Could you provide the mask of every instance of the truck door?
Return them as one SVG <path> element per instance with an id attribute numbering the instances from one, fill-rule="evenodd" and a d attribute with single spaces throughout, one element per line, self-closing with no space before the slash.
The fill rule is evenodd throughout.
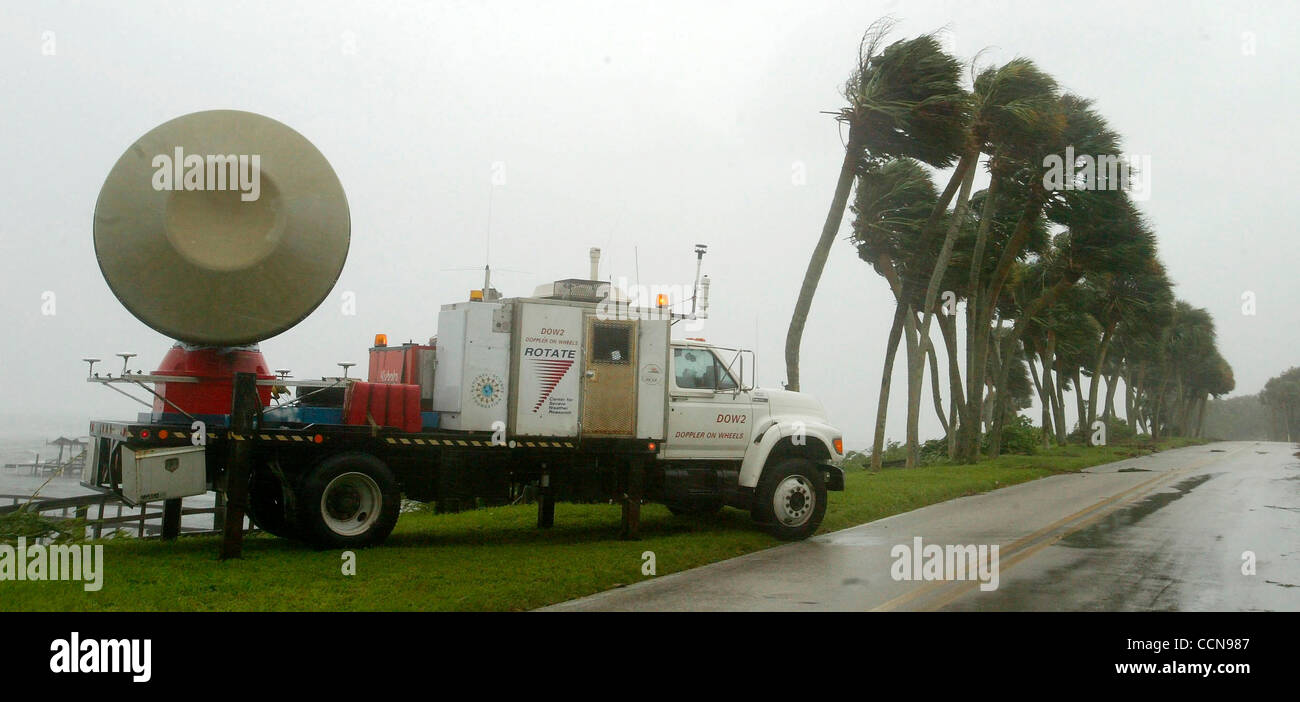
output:
<path id="1" fill-rule="evenodd" d="M 637 320 L 602 320 L 592 316 L 587 318 L 585 334 L 585 372 L 582 381 L 582 433 L 586 436 L 633 437 L 636 428 L 637 386 Z"/>
<path id="2" fill-rule="evenodd" d="M 738 379 L 727 369 L 726 364 L 709 348 L 674 345 L 672 357 L 668 432 L 664 457 L 671 459 L 742 459 L 751 438 L 754 416 L 750 392 L 741 388 Z"/>

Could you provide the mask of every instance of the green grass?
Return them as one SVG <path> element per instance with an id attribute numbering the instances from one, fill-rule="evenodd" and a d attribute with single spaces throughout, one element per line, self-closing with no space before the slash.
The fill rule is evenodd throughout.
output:
<path id="1" fill-rule="evenodd" d="M 356 552 L 356 576 L 342 576 L 340 551 L 312 551 L 266 535 L 249 536 L 242 560 L 218 562 L 216 537 L 186 537 L 174 543 L 128 539 L 104 540 L 104 589 L 90 594 L 77 582 L 0 582 L 0 610 L 141 611 L 326 610 L 513 610 L 530 609 L 646 579 L 641 572 L 643 551 L 654 551 L 659 576 L 774 546 L 781 543 L 755 528 L 746 513 L 728 508 L 714 518 L 678 518 L 659 505 L 644 506 L 641 541 L 617 541 L 618 506 L 559 504 L 554 529 L 536 530 L 534 506 L 499 507 L 446 515 L 418 512 L 405 514 L 385 545 Z M 822 531 L 834 531 L 942 501 L 1150 452 L 1151 445 L 1133 444 L 1104 447 L 1067 446 L 1032 456 L 1012 455 L 970 466 L 938 465 L 912 469 L 850 470 L 845 492 L 832 493 Z M 1198 442 L 1161 442 L 1160 449 Z"/>

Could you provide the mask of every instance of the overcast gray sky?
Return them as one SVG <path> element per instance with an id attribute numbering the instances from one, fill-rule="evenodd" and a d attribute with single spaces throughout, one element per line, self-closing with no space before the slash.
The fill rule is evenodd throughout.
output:
<path id="1" fill-rule="evenodd" d="M 170 344 L 120 307 L 98 272 L 91 237 L 93 207 L 106 174 L 125 149 L 156 124 L 193 111 L 226 107 L 257 112 L 287 123 L 317 145 L 338 173 L 351 205 L 352 239 L 349 260 L 332 296 L 305 323 L 261 345 L 272 366 L 311 376 L 335 373 L 338 360 L 362 363 L 374 332 L 402 340 L 433 335 L 439 304 L 463 299 L 482 275 L 442 270 L 483 265 L 490 230 L 492 265 L 527 273 L 501 273 L 495 283 L 507 295 L 523 295 L 550 279 L 586 275 L 588 246 L 605 249 L 602 277 L 634 276 L 636 258 L 642 283 L 690 283 L 694 243 L 710 244 L 704 267 L 714 280 L 709 341 L 756 347 L 760 382 L 774 386 L 784 379 L 783 340 L 798 288 L 827 209 L 843 153 L 833 111 L 865 28 L 883 14 L 898 18 L 895 39 L 945 27 L 956 54 L 997 63 L 1021 54 L 1037 61 L 1069 90 L 1091 98 L 1124 138 L 1126 151 L 1150 156 L 1151 199 L 1144 203 L 1180 297 L 1212 311 L 1240 393 L 1256 392 L 1268 377 L 1300 362 L 1293 190 L 1297 181 L 1297 7 L 1294 3 L 792 2 L 556 2 L 395 3 L 77 2 L 7 3 L 0 10 L 0 81 L 7 97 L 0 130 L 0 304 L 7 332 L 0 343 L 0 408 L 7 433 L 34 421 L 52 432 L 84 431 L 85 417 L 132 417 L 137 407 L 112 392 L 85 384 L 82 357 L 134 350 L 150 371 Z M 869 443 L 892 300 L 885 282 L 842 241 L 836 245 L 814 303 L 803 346 L 803 387 L 821 398 L 851 447 Z M 889 434 L 902 438 L 903 392 L 897 392 Z M 343 291 L 356 293 L 357 315 L 341 314 Z M 1244 291 L 1256 294 L 1258 315 L 1241 313 Z M 56 293 L 56 314 L 41 314 L 44 292 Z M 926 415 L 922 435 L 939 435 L 938 422 Z"/>

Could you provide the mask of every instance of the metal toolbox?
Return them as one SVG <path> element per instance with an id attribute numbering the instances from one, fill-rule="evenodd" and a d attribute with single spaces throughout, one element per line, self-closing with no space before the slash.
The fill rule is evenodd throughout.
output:
<path id="1" fill-rule="evenodd" d="M 133 506 L 146 502 L 200 495 L 207 492 L 205 448 L 201 446 L 185 446 L 148 449 L 131 449 L 124 446 L 121 451 L 122 495 L 124 501 Z"/>

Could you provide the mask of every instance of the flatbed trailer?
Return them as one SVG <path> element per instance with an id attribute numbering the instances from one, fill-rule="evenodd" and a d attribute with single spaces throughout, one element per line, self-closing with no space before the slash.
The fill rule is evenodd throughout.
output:
<path id="1" fill-rule="evenodd" d="M 505 432 L 440 429 L 438 413 L 423 412 L 424 429 L 413 432 L 373 423 L 341 424 L 342 407 L 261 407 L 255 400 L 241 430 L 238 416 L 145 412 L 134 421 L 92 421 L 83 485 L 113 493 L 130 504 L 169 500 L 213 490 L 225 493 L 237 515 L 246 512 L 263 531 L 322 547 L 362 547 L 382 542 L 396 523 L 402 498 L 436 504 L 440 510 L 455 511 L 466 506 L 509 504 L 526 497 L 537 502 L 539 528 L 552 527 L 556 501 L 617 503 L 622 506 L 621 537 L 637 538 L 641 503 L 662 501 L 676 514 L 712 513 L 727 505 L 748 511 L 780 538 L 805 538 L 818 527 L 826 506 L 826 490 L 843 490 L 842 447 L 836 429 L 819 421 L 819 404 L 798 393 L 741 387 L 718 392 L 678 388 L 678 373 L 669 373 L 668 400 L 673 406 L 666 430 L 669 437 L 690 435 L 678 443 L 685 445 L 704 432 L 681 431 L 716 419 L 730 450 L 673 447 L 660 438 L 511 435 Z M 678 357 L 721 359 L 712 347 L 693 342 L 674 342 L 672 369 Z M 257 384 L 301 384 L 308 391 L 358 381 L 337 379 L 318 381 L 259 380 Z M 100 382 L 166 382 L 165 377 L 125 375 L 116 379 L 91 378 Z"/>
<path id="2" fill-rule="evenodd" d="M 368 532 L 363 539 L 317 538 L 297 530 L 304 525 L 277 513 L 290 498 L 281 486 L 270 486 L 271 475 L 281 484 L 300 481 L 327 458 L 376 459 L 390 470 L 403 496 L 454 510 L 482 499 L 490 505 L 516 501 L 534 485 L 539 527 L 552 527 L 555 500 L 616 501 L 625 504 L 622 535 L 635 538 L 638 526 L 636 507 L 645 496 L 641 478 L 657 452 L 658 442 L 635 439 L 548 437 L 505 438 L 488 433 L 441 430 L 406 432 L 387 427 L 271 421 L 245 432 L 229 429 L 229 422 L 209 415 L 202 423 L 174 416 L 155 421 L 118 422 L 97 420 L 89 425 L 92 439 L 84 482 L 91 487 L 121 495 L 124 488 L 121 467 L 124 455 L 167 457 L 167 449 L 194 450 L 204 453 L 204 490 L 229 490 L 224 481 L 231 444 L 242 441 L 253 448 L 248 514 L 260 528 L 276 535 L 306 540 L 322 545 L 368 545 L 383 539 L 387 532 Z M 158 491 L 128 493 L 124 498 L 130 503 L 172 499 L 163 484 Z"/>

